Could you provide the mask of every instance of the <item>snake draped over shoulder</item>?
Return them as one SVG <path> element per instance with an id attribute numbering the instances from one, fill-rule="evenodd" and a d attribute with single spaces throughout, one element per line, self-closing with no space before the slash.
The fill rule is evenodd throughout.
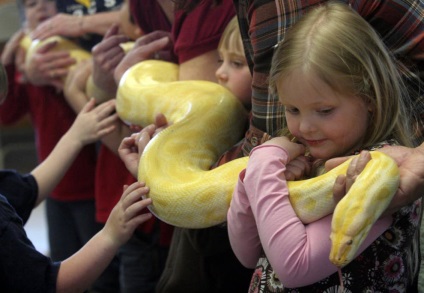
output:
<path id="1" fill-rule="evenodd" d="M 150 190 L 148 196 L 152 198 L 151 212 L 162 220 L 172 225 L 187 228 L 205 228 L 225 222 L 226 216 L 239 173 L 247 166 L 248 157 L 237 159 L 213 169 L 210 168 L 222 154 L 242 138 L 247 115 L 241 103 L 225 88 L 215 83 L 203 81 L 178 81 L 178 66 L 164 61 L 148 60 L 133 66 L 124 74 L 118 87 L 117 100 L 117 111 L 121 119 L 130 123 L 143 126 L 153 123 L 156 114 L 164 113 L 171 125 L 154 137 L 149 143 L 140 158 L 138 174 L 138 180 L 146 183 Z M 347 194 L 335 207 L 332 191 L 336 176 L 346 173 L 350 160 L 322 175 L 311 179 L 288 182 L 291 203 L 300 220 L 306 224 L 317 220 L 333 212 L 330 261 L 340 268 L 351 261 L 374 223 L 388 206 L 399 185 L 399 172 L 396 164 L 389 156 L 377 151 L 372 151 L 372 157 Z"/>

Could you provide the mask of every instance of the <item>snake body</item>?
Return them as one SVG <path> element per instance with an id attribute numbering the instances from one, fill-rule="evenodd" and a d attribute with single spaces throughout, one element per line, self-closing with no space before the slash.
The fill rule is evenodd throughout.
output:
<path id="1" fill-rule="evenodd" d="M 178 81 L 178 67 L 171 63 L 150 60 L 142 62 L 130 68 L 123 76 L 117 93 L 117 111 L 121 118 L 128 122 L 144 126 L 153 123 L 155 114 L 164 113 L 171 125 L 151 140 L 140 158 L 138 178 L 150 187 L 149 197 L 153 200 L 151 211 L 162 220 L 176 226 L 190 228 L 204 228 L 224 222 L 239 172 L 246 167 L 248 158 L 239 158 L 210 171 L 210 167 L 222 153 L 240 139 L 246 114 L 242 106 L 232 94 L 217 84 L 203 81 Z M 332 190 L 336 177 L 340 174 L 345 174 L 349 164 L 349 160 L 323 175 L 306 180 L 288 182 L 291 203 L 296 213 L 303 223 L 307 224 L 334 212 L 332 224 L 330 260 L 338 267 L 342 267 L 351 261 L 372 226 L 389 204 L 399 185 L 399 173 L 396 163 L 389 157 L 380 152 L 373 151 L 371 160 L 356 180 L 346 196 L 335 207 Z"/>
<path id="2" fill-rule="evenodd" d="M 241 103 L 226 89 L 215 83 L 203 81 L 178 81 L 178 66 L 171 63 L 149 59 L 130 68 L 121 79 L 117 95 L 117 112 L 124 121 L 143 126 L 153 123 L 156 113 L 164 113 L 171 125 L 153 138 L 147 146 L 140 159 L 138 179 L 146 183 L 150 189 L 148 196 L 153 200 L 151 211 L 162 220 L 176 226 L 190 228 L 205 228 L 225 222 L 227 212 L 238 175 L 246 166 L 248 161 L 247 157 L 234 160 L 216 168 L 210 169 L 220 155 L 236 143 L 241 138 L 247 115 Z M 351 261 L 372 226 L 390 202 L 399 185 L 399 173 L 396 163 L 389 157 L 380 152 L 375 151 L 371 153 L 372 158 L 344 198 L 335 206 L 332 193 L 335 178 L 340 174 L 345 174 L 350 160 L 323 175 L 306 180 L 288 182 L 291 203 L 300 220 L 306 224 L 317 220 L 333 212 L 330 261 L 340 268 Z M 68 50 L 77 61 L 90 58 L 90 54 L 64 38 L 59 38 L 55 50 Z M 24 39 L 23 44 L 28 49 L 27 58 L 44 42 L 29 46 L 29 41 Z"/>

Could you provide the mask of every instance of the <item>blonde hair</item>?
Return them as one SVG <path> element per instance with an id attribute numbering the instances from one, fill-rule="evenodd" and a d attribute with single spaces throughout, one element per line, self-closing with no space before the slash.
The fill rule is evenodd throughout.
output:
<path id="1" fill-rule="evenodd" d="M 365 148 L 392 137 L 401 144 L 407 146 L 413 146 L 412 122 L 405 106 L 407 90 L 402 80 L 399 69 L 379 36 L 367 22 L 347 5 L 334 2 L 319 6 L 309 12 L 290 29 L 285 38 L 278 46 L 274 54 L 270 74 L 270 90 L 276 92 L 276 85 L 284 78 L 289 75 L 296 69 L 301 69 L 306 73 L 313 73 L 336 91 L 361 97 L 371 105 L 372 111 L 369 118 L 369 125 L 363 147 Z"/>
<path id="2" fill-rule="evenodd" d="M 320 79 L 336 91 L 355 95 L 362 98 L 371 105 L 373 109 L 369 119 L 369 125 L 362 148 L 370 147 L 379 142 L 392 138 L 403 145 L 411 147 L 414 143 L 412 125 L 412 120 L 407 110 L 408 91 L 402 79 L 400 69 L 405 70 L 405 68 L 398 68 L 395 59 L 390 54 L 379 36 L 367 22 L 347 5 L 333 2 L 321 6 L 309 12 L 287 33 L 284 41 L 279 44 L 274 54 L 270 74 L 270 90 L 276 92 L 277 83 L 297 69 L 303 70 L 303 72 L 316 74 Z M 419 225 L 411 245 L 408 249 L 408 268 L 411 277 L 415 276 L 418 268 L 418 249 Z M 287 135 L 287 126 L 282 132 Z"/>
<path id="3" fill-rule="evenodd" d="M 232 19 L 227 25 L 220 39 L 220 41 L 218 45 L 218 50 L 223 50 L 223 49 L 234 52 L 235 53 L 241 56 L 245 56 L 245 54 L 243 46 L 237 17 L 236 16 L 232 18 Z"/>

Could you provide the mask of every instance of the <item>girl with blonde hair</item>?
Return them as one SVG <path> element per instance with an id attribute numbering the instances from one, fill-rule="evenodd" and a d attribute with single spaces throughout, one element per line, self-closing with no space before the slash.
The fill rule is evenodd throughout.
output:
<path id="1" fill-rule="evenodd" d="M 228 212 L 228 227 L 232 248 L 243 265 L 256 269 L 251 282 L 251 292 L 336 292 L 342 288 L 347 292 L 387 292 L 392 291 L 411 292 L 419 261 L 417 251 L 421 207 L 421 199 L 404 207 L 392 215 L 381 217 L 374 225 L 352 262 L 342 268 L 342 285 L 336 268 L 329 260 L 331 244 L 330 238 L 332 214 L 305 226 L 296 215 L 290 203 L 287 181 L 290 172 L 295 179 L 314 176 L 311 171 L 311 161 L 321 162 L 331 158 L 362 153 L 359 159 L 367 159 L 368 151 L 378 149 L 386 145 L 414 146 L 411 118 L 407 110 L 407 90 L 400 76 L 397 64 L 371 26 L 347 5 L 335 3 L 329 3 L 312 10 L 296 23 L 276 49 L 273 59 L 270 76 L 270 86 L 277 93 L 285 111 L 285 133 L 296 138 L 296 144 L 285 137 L 277 137 L 252 150 L 247 168 L 241 174 Z M 337 179 L 335 195 L 345 187 L 344 177 Z"/>

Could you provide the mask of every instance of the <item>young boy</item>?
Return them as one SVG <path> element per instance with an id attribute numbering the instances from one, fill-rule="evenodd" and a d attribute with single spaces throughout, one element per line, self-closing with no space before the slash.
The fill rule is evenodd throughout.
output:
<path id="1" fill-rule="evenodd" d="M 137 226 L 151 218 L 151 213 L 140 213 L 150 204 L 152 200 L 141 200 L 141 196 L 147 193 L 148 189 L 138 182 L 126 188 L 119 202 L 114 208 L 104 228 L 99 232 L 83 247 L 76 253 L 62 262 L 54 262 L 49 258 L 38 252 L 27 237 L 23 226 L 30 214 L 33 207 L 47 197 L 52 189 L 60 180 L 84 145 L 97 140 L 113 130 L 112 124 L 117 118 L 116 114 L 111 115 L 115 108 L 113 101 L 105 103 L 94 109 L 94 100 L 90 100 L 85 106 L 69 130 L 60 140 L 47 159 L 29 174 L 23 175 L 11 170 L 0 170 L 0 258 L 0 292 L 82 292 L 90 286 L 107 266 L 120 246 L 128 240 Z M 3 66 L 0 66 L 0 105 L 4 100 L 6 96 L 7 81 Z"/>

